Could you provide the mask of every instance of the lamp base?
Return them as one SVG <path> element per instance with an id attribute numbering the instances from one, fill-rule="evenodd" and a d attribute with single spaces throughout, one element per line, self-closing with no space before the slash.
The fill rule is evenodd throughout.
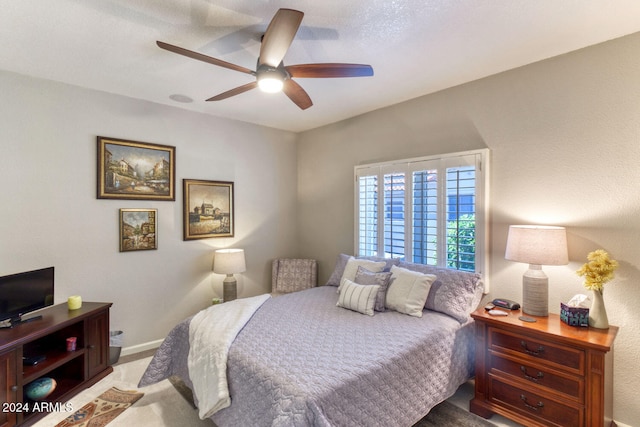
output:
<path id="1" fill-rule="evenodd" d="M 526 314 L 537 316 L 545 317 L 549 315 L 548 306 L 548 278 L 542 270 L 540 265 L 529 265 L 529 270 L 527 270 L 523 276 L 523 300 L 522 311 Z"/>
<path id="2" fill-rule="evenodd" d="M 223 281 L 223 301 L 226 302 L 231 301 L 237 299 L 237 284 L 236 280 L 232 274 L 228 274 L 226 278 Z"/>

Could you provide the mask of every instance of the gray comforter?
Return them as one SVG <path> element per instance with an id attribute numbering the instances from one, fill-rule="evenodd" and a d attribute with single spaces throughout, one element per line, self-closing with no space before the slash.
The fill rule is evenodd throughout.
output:
<path id="1" fill-rule="evenodd" d="M 377 312 L 371 317 L 335 306 L 338 295 L 335 287 L 324 286 L 271 299 L 265 302 L 234 340 L 229 352 L 228 377 L 232 406 L 221 410 L 211 417 L 218 426 L 411 426 L 429 412 L 431 408 L 452 395 L 461 384 L 471 377 L 473 366 L 473 323 L 462 324 L 447 315 L 426 310 L 422 319 L 394 312 Z M 191 387 L 186 363 L 189 350 L 189 318 L 176 326 L 161 345 L 140 381 L 140 386 L 148 385 L 177 374 Z"/>

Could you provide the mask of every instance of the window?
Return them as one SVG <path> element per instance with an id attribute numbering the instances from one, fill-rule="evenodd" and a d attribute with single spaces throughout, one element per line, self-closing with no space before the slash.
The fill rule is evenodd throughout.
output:
<path id="1" fill-rule="evenodd" d="M 381 256 L 389 258 L 400 258 L 406 261 L 481 273 L 486 272 L 486 206 L 488 174 L 488 149 L 467 152 L 359 166 L 355 166 L 356 190 L 356 251 L 359 256 Z"/>

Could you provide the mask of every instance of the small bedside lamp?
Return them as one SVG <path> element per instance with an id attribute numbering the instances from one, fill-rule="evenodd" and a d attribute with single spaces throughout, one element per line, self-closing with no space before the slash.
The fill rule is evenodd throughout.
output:
<path id="1" fill-rule="evenodd" d="M 505 259 L 529 264 L 529 269 L 523 274 L 523 312 L 533 316 L 548 316 L 548 278 L 542 270 L 542 265 L 568 265 L 568 254 L 565 227 L 534 225 L 511 225 L 509 229 L 505 255 Z"/>
<path id="2" fill-rule="evenodd" d="M 233 274 L 246 271 L 246 267 L 244 254 L 244 250 L 240 249 L 221 249 L 215 251 L 213 272 L 219 274 L 225 274 L 227 275 L 223 282 L 223 301 L 225 302 L 233 300 L 237 298 L 237 283 Z"/>

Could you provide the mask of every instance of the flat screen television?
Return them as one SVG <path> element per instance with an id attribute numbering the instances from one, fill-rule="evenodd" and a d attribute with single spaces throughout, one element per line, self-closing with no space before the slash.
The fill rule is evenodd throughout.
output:
<path id="1" fill-rule="evenodd" d="M 20 323 L 23 315 L 42 308 L 52 305 L 54 300 L 54 266 L 42 269 L 14 274 L 6 276 L 0 277 L 0 322 L 4 323 L 5 327 Z"/>

